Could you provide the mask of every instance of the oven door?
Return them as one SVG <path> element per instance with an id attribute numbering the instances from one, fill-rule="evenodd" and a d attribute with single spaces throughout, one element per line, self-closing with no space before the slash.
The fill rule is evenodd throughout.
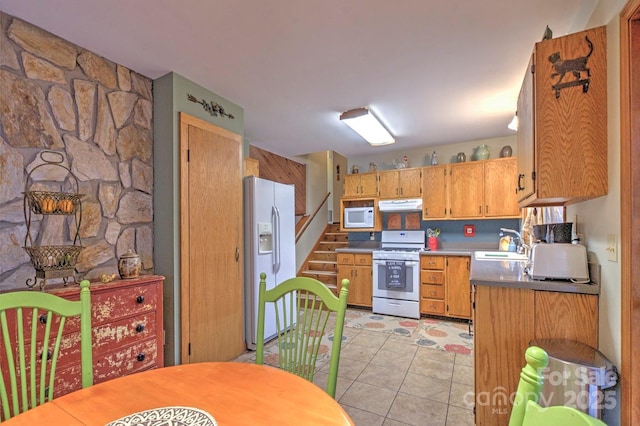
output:
<path id="1" fill-rule="evenodd" d="M 395 299 L 419 301 L 419 261 L 409 260 L 374 259 L 373 280 L 373 296 L 378 297 Z"/>

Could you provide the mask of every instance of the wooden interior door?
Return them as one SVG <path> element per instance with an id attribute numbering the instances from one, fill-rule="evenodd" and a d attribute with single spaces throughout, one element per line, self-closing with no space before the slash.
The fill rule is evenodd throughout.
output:
<path id="1" fill-rule="evenodd" d="M 640 424 L 640 383 L 640 365 L 638 361 L 638 349 L 640 343 L 640 264 L 637 260 L 640 256 L 640 239 L 636 238 L 640 230 L 640 223 L 637 219 L 637 207 L 640 203 L 640 170 L 637 166 L 640 161 L 640 77 L 640 4 L 640 0 L 629 0 L 620 14 L 620 95 L 621 99 L 620 112 L 620 129 L 621 141 L 620 145 L 621 243 L 621 418 L 620 424 L 627 425 Z"/>
<path id="2" fill-rule="evenodd" d="M 181 112 L 180 117 L 180 154 L 181 188 L 180 203 L 181 233 L 180 237 L 181 257 L 181 363 L 230 360 L 243 352 L 243 292 L 242 241 L 243 230 L 242 201 L 242 159 L 241 136 Z"/>

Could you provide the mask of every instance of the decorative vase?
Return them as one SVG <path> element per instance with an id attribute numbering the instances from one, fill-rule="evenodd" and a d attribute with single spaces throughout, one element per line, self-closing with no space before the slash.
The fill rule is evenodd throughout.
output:
<path id="1" fill-rule="evenodd" d="M 141 267 L 141 261 L 139 255 L 135 253 L 131 250 L 128 250 L 126 254 L 121 255 L 118 261 L 118 267 L 119 273 L 122 279 L 126 279 L 137 278 L 139 275 Z"/>
<path id="2" fill-rule="evenodd" d="M 459 152 L 457 155 L 457 161 L 458 163 L 465 162 L 466 160 L 466 154 L 463 152 Z"/>
<path id="3" fill-rule="evenodd" d="M 476 150 L 476 159 L 479 160 L 485 160 L 489 159 L 490 155 L 490 152 L 487 145 L 484 144 L 479 146 Z"/>
<path id="4" fill-rule="evenodd" d="M 500 157 L 502 158 L 511 157 L 512 153 L 512 149 L 510 145 L 507 145 L 503 147 L 500 152 Z"/>

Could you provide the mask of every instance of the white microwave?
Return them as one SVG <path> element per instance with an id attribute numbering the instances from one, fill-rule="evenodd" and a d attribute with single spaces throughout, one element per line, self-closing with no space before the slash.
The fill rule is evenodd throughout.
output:
<path id="1" fill-rule="evenodd" d="M 343 228 L 374 228 L 374 207 L 351 207 L 344 209 Z"/>

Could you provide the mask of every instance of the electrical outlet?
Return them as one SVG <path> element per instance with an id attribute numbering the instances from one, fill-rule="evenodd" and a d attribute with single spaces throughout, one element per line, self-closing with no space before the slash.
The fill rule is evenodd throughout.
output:
<path id="1" fill-rule="evenodd" d="M 617 235 L 615 234 L 607 234 L 607 244 L 606 248 L 608 261 L 615 262 L 617 262 L 617 256 L 618 252 L 617 247 Z"/>

